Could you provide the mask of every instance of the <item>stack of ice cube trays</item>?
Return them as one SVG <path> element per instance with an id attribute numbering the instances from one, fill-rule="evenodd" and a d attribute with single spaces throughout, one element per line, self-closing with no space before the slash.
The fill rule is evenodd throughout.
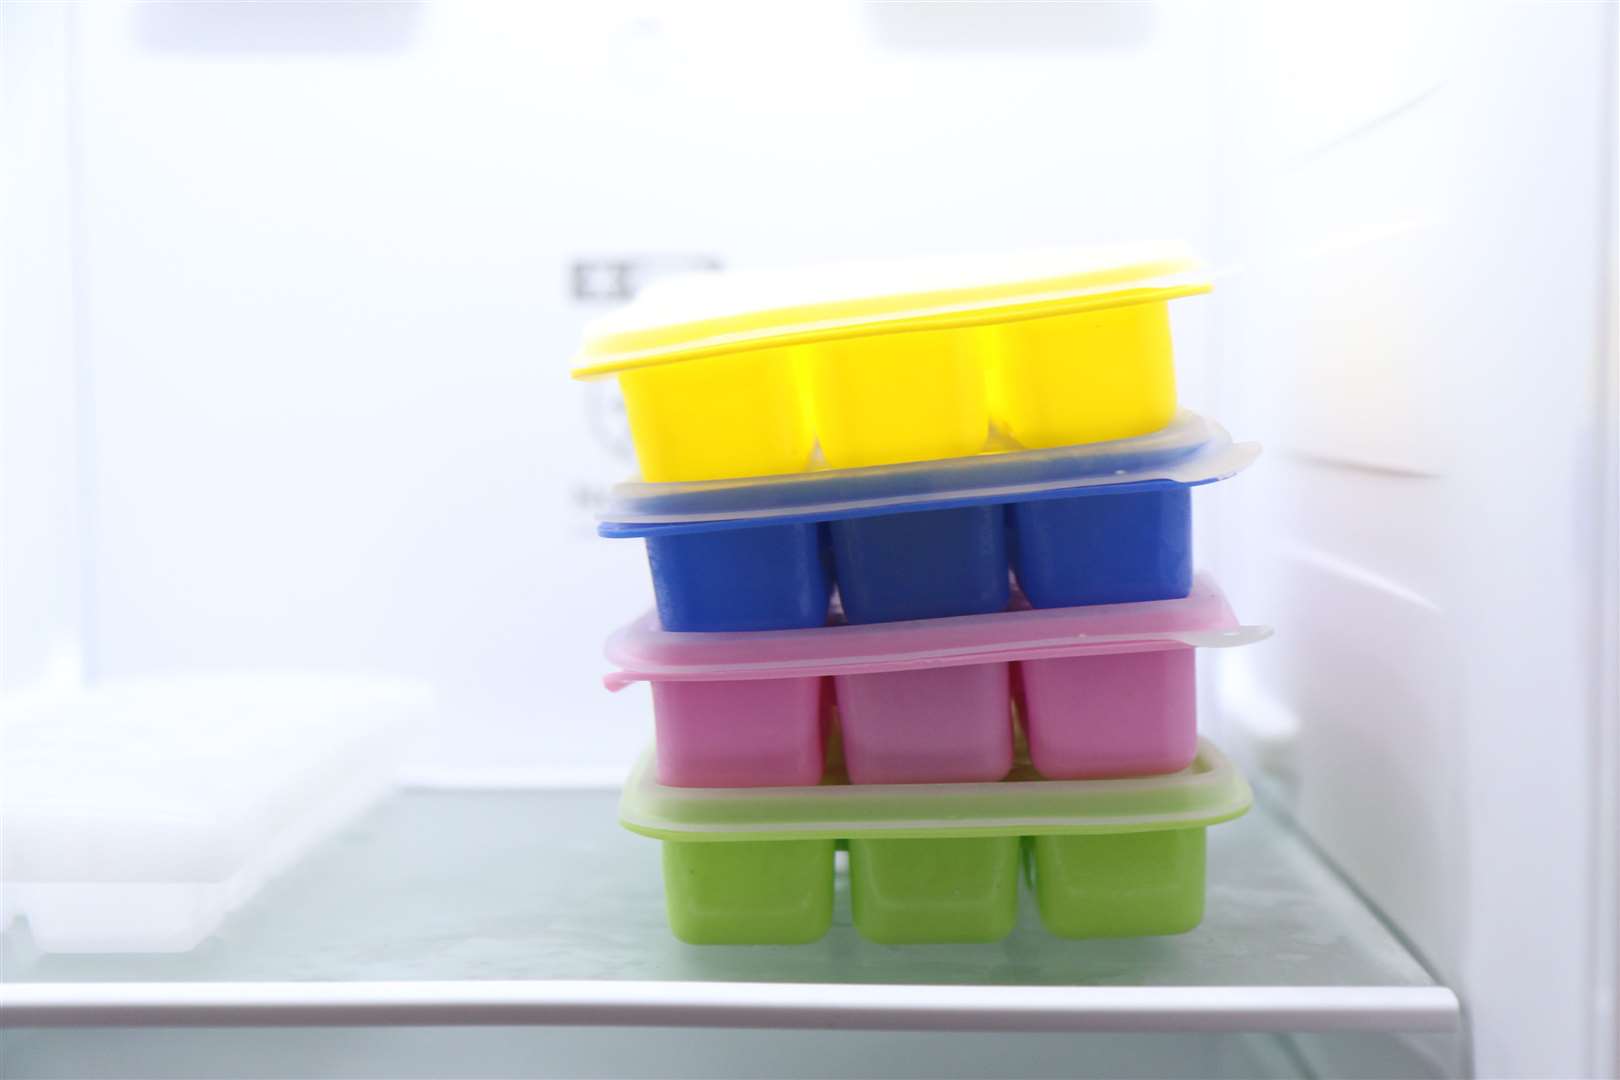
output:
<path id="1" fill-rule="evenodd" d="M 705 275 L 662 283 L 587 332 L 579 378 L 618 378 L 643 479 L 615 487 L 599 526 L 603 536 L 644 539 L 657 608 L 609 638 L 609 688 L 651 682 L 657 742 L 627 782 L 620 813 L 626 828 L 661 840 L 668 916 L 675 935 L 690 943 L 797 943 L 818 940 L 833 922 L 836 850 L 847 850 L 852 922 L 861 935 L 882 943 L 991 942 L 1013 931 L 1024 881 L 1049 932 L 1068 937 L 1162 935 L 1193 929 L 1204 913 L 1205 828 L 1244 813 L 1250 789 L 1228 760 L 1196 733 L 1195 650 L 1256 642 L 1269 631 L 1239 624 L 1216 583 L 1191 567 L 1191 488 L 1235 475 L 1259 452 L 1176 402 L 1168 301 L 1210 288 L 1194 261 L 1176 250 L 1116 250 L 778 273 Z"/>

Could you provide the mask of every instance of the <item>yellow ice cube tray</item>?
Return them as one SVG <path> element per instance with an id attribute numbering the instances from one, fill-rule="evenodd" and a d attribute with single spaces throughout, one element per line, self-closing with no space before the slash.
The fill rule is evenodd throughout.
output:
<path id="1" fill-rule="evenodd" d="M 813 467 L 817 443 L 825 466 L 844 468 L 969 456 L 990 449 L 1054 447 L 1133 437 L 1169 425 L 1177 409 L 1168 300 L 1210 290 L 1211 282 L 1194 258 L 1179 249 L 1136 247 L 770 271 L 697 274 L 656 284 L 623 309 L 589 326 L 574 378 L 618 377 L 643 480 L 698 481 L 801 472 Z"/>

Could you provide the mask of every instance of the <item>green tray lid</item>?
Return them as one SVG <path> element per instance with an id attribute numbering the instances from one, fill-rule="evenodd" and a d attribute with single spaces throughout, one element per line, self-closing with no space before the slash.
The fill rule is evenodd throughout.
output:
<path id="1" fill-rule="evenodd" d="M 1007 779 L 995 782 L 892 785 L 851 785 L 835 765 L 821 785 L 805 787 L 685 788 L 662 785 L 656 781 L 652 751 L 645 753 L 626 782 L 620 805 L 620 823 L 633 832 L 659 839 L 694 842 L 917 837 L 932 838 L 1008 835 L 1096 835 L 1198 828 L 1237 818 L 1252 805 L 1252 790 L 1235 765 L 1211 743 L 1201 738 L 1194 763 L 1176 774 L 1136 778 L 1056 781 L 1042 779 L 1022 760 Z"/>

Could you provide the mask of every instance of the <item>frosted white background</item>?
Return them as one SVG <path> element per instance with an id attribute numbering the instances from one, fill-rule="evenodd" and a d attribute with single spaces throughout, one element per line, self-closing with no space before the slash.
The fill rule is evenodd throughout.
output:
<path id="1" fill-rule="evenodd" d="M 639 545 L 595 539 L 590 508 L 604 486 L 631 471 L 610 388 L 575 385 L 564 376 L 583 321 L 607 307 L 571 295 L 575 261 L 630 256 L 666 266 L 708 257 L 729 266 L 1167 236 L 1205 245 L 1210 225 L 1208 101 L 1195 88 L 1209 59 L 1200 11 L 1056 6 L 1010 29 L 979 10 L 933 6 L 655 5 L 112 5 L 72 10 L 73 132 L 65 169 L 76 193 L 78 359 L 85 371 L 83 652 L 92 679 L 247 665 L 406 674 L 432 683 L 443 707 L 439 732 L 417 763 L 420 777 L 493 782 L 616 772 L 647 736 L 646 692 L 602 693 L 600 639 L 650 601 Z M 1184 398 L 1197 406 L 1205 304 L 1195 299 L 1179 315 Z"/>
<path id="2" fill-rule="evenodd" d="M 0 5 L 7 194 L 0 400 L 3 688 L 81 672 L 90 680 L 247 667 L 378 673 L 426 680 L 441 701 L 437 728 L 413 767 L 419 780 L 488 783 L 615 777 L 648 734 L 646 694 L 602 692 L 600 639 L 650 601 L 640 549 L 593 537 L 591 504 L 632 469 L 610 391 L 564 377 L 581 325 L 608 302 L 574 296 L 574 267 L 630 258 L 653 272 L 705 259 L 731 266 L 1171 236 L 1207 251 L 1221 273 L 1216 296 L 1177 304 L 1181 397 L 1269 447 L 1253 473 L 1199 494 L 1200 544 L 1243 615 L 1281 629 L 1221 685 L 1223 738 L 1267 769 L 1306 827 L 1465 998 L 1481 1075 L 1604 1075 L 1620 1057 L 1615 839 L 1620 833 L 1620 585 L 1614 258 L 1616 9 L 1604 4 L 1462 4 L 1016 4 L 813 4 L 192 4 Z"/>

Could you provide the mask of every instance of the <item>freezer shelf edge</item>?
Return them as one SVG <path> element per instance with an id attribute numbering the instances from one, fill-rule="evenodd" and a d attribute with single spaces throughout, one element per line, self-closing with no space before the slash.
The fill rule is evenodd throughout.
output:
<path id="1" fill-rule="evenodd" d="M 1458 997 L 1446 987 L 1233 987 L 1038 987 L 585 980 L 473 981 L 13 984 L 0 987 L 0 1027 L 236 1027 L 509 1025 L 1109 1032 L 1276 1032 L 1319 1031 L 1448 1032 L 1461 1028 Z"/>

